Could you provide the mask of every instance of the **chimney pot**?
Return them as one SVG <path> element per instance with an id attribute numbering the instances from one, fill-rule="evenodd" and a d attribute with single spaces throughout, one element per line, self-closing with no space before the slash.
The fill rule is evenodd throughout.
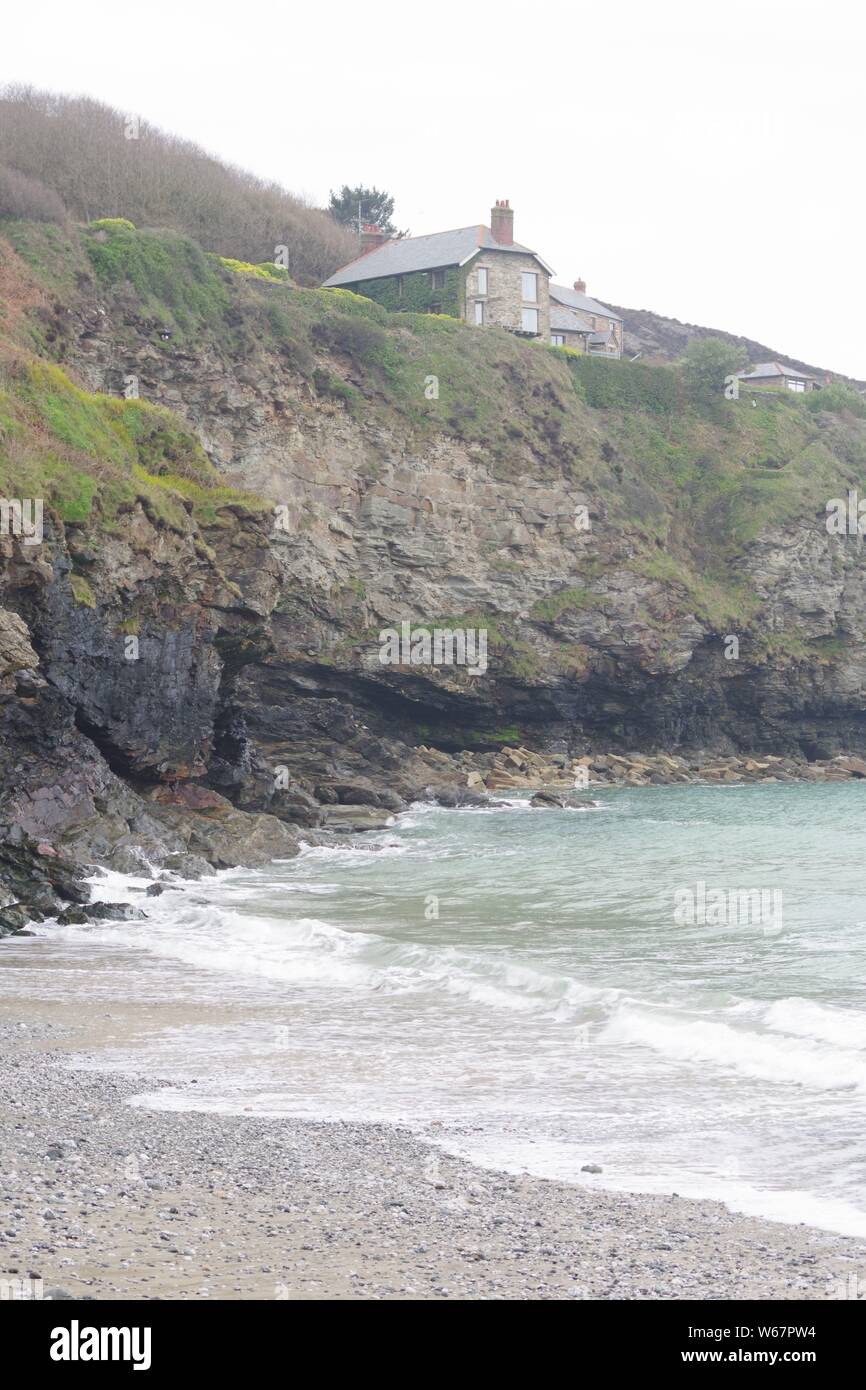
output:
<path id="1" fill-rule="evenodd" d="M 497 199 L 494 206 L 491 210 L 491 232 L 494 240 L 503 245 L 513 245 L 513 211 L 510 207 L 508 199 L 502 200 Z"/>
<path id="2" fill-rule="evenodd" d="M 389 234 L 373 224 L 363 224 L 360 242 L 361 255 L 377 248 L 390 240 Z"/>
<path id="3" fill-rule="evenodd" d="M 579 279 L 573 283 L 574 290 L 580 293 L 586 293 L 586 281 Z"/>

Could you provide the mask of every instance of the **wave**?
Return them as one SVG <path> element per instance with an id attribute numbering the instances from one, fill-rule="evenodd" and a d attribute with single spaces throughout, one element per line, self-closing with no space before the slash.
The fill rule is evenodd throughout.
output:
<path id="1" fill-rule="evenodd" d="M 653 1011 L 627 1003 L 619 1008 L 603 1029 L 598 1039 L 599 1044 L 634 1044 L 644 1046 L 675 1061 L 712 1064 L 722 1070 L 765 1081 L 790 1083 L 821 1091 L 849 1089 L 866 1092 L 866 1057 L 850 1050 L 829 1048 L 816 1039 L 760 1032 L 698 1017 Z"/>
<path id="2" fill-rule="evenodd" d="M 830 1043 L 847 1048 L 866 1049 L 866 1017 L 863 1013 L 825 1006 L 799 997 L 790 997 L 776 1002 L 767 1009 L 764 1019 L 765 1024 L 773 1030 Z"/>

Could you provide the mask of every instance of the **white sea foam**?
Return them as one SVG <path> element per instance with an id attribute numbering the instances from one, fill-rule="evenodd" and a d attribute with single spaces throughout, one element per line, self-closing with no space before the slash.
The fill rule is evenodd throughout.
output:
<path id="1" fill-rule="evenodd" d="M 624 1004 L 607 1023 L 599 1039 L 602 1044 L 641 1044 L 678 1061 L 711 1063 L 720 1069 L 763 1080 L 796 1084 L 819 1090 L 855 1089 L 866 1092 L 866 1058 L 853 1051 L 825 1047 L 816 1041 L 763 1033 L 692 1015 L 667 1013 Z"/>
<path id="2" fill-rule="evenodd" d="M 148 1074 L 181 1080 L 192 1056 L 199 1099 L 179 1088 L 172 1105 L 440 1124 L 444 1135 L 459 1117 L 473 1157 L 579 1181 L 583 1161 L 600 1161 L 606 1186 L 719 1197 L 737 1209 L 854 1232 L 862 1227 L 862 1126 L 866 1088 L 866 1016 L 852 993 L 866 966 L 866 928 L 857 875 L 856 787 L 822 788 L 819 855 L 809 788 L 745 788 L 740 798 L 718 797 L 714 786 L 606 791 L 606 820 L 530 814 L 529 799 L 510 795 L 500 807 L 452 810 L 421 802 L 393 828 L 351 845 L 307 846 L 297 858 L 254 871 L 239 868 L 146 897 L 149 878 L 108 873 L 94 879 L 94 897 L 143 906 L 148 921 L 39 926 L 35 939 L 8 942 L 7 988 L 26 974 L 28 952 L 43 952 L 40 989 L 91 997 L 190 998 L 216 1006 L 211 1028 L 185 1022 L 176 1035 L 149 1039 Z M 657 897 L 665 883 L 784 882 L 787 931 L 784 942 L 746 934 L 674 930 Z M 125 1063 L 134 1071 L 143 1045 L 136 1038 Z M 742 1165 L 736 1177 L 721 1171 L 731 1152 Z M 424 906 L 432 896 L 439 911 L 428 922 Z M 284 1024 L 278 1046 L 273 1019 Z"/>

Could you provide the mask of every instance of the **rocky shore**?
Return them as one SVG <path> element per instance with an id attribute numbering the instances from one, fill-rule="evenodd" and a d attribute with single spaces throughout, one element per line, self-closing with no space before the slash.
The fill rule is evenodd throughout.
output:
<path id="1" fill-rule="evenodd" d="M 434 749 L 422 747 L 417 750 L 419 757 L 437 770 L 449 769 L 457 782 L 463 780 L 468 788 L 483 791 L 572 788 L 593 784 L 639 786 L 697 782 L 822 782 L 866 779 L 866 759 L 844 754 L 811 762 L 803 758 L 774 755 L 737 756 L 698 752 L 688 755 L 661 753 L 588 753 L 576 758 L 562 754 L 550 756 L 522 747 L 505 747 L 496 753 L 462 753 L 455 758 Z"/>
<path id="2" fill-rule="evenodd" d="M 60 839 L 60 845 L 33 837 L 19 824 L 0 826 L 0 938 L 26 931 L 29 923 L 57 915 L 64 923 L 147 915 L 125 904 L 91 903 L 86 877 L 100 865 L 128 873 L 153 874 L 155 882 L 197 878 L 222 868 L 257 865 L 298 854 L 300 842 L 339 843 L 347 836 L 385 828 L 414 801 L 429 800 L 447 807 L 490 804 L 508 794 L 532 792 L 532 806 L 543 811 L 581 803 L 581 794 L 599 787 L 634 787 L 692 783 L 833 782 L 866 779 L 866 760 L 850 754 L 816 761 L 767 754 L 761 757 L 651 753 L 588 753 L 576 758 L 507 746 L 498 751 L 449 753 L 423 745 L 405 751 L 399 776 L 387 779 L 359 773 L 323 780 L 312 789 L 290 780 L 283 796 L 273 797 L 273 814 L 240 810 L 221 794 L 192 782 L 158 786 L 141 797 L 107 773 L 106 782 L 126 816 L 99 814 Z"/>
<path id="3" fill-rule="evenodd" d="M 620 1194 L 480 1169 L 447 1155 L 413 1133 L 379 1124 L 334 1123 L 147 1110 L 128 1103 L 135 1094 L 159 1087 L 158 1079 L 118 1077 L 69 1068 L 68 1048 L 95 1043 L 99 1021 L 66 1003 L 61 1022 L 36 1000 L 0 1007 L 0 1091 L 4 1152 L 0 1183 L 4 1212 L 0 1241 L 0 1277 L 30 1296 L 97 1299 L 462 1299 L 822 1299 L 843 1297 L 849 1276 L 866 1270 L 866 1244 L 801 1226 L 787 1226 L 732 1214 L 718 1203 L 663 1196 Z M 111 1027 L 131 1031 L 114 1006 Z"/>

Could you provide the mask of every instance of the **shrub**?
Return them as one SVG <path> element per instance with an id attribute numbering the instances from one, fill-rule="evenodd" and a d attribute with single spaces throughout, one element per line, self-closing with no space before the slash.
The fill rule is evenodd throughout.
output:
<path id="1" fill-rule="evenodd" d="M 861 418 L 866 418 L 866 397 L 856 390 L 842 383 L 834 382 L 820 389 L 808 393 L 805 403 L 808 409 L 815 413 L 825 411 L 836 413 L 848 412 Z"/>
<path id="2" fill-rule="evenodd" d="M 330 350 L 347 354 L 355 361 L 366 366 L 380 366 L 387 360 L 389 348 L 388 334 L 375 323 L 338 313 L 328 317 L 313 327 L 313 336 L 316 342 Z"/>
<path id="3" fill-rule="evenodd" d="M 613 409 L 639 409 L 654 414 L 670 414 L 679 407 L 681 391 L 675 372 L 669 368 L 590 356 L 579 355 L 568 360 L 568 364 L 581 395 L 591 407 Z"/>
<path id="4" fill-rule="evenodd" d="M 743 369 L 747 365 L 748 355 L 745 347 L 732 344 L 720 338 L 708 336 L 692 339 L 688 345 L 682 364 L 683 376 L 687 385 L 694 394 L 705 395 L 724 392 L 725 378 Z"/>
<path id="5" fill-rule="evenodd" d="M 63 202 L 58 194 L 39 180 L 8 166 L 0 166 L 0 218 L 63 223 L 67 220 L 67 212 Z"/>
<path id="6" fill-rule="evenodd" d="M 27 210 L 4 215 L 55 219 L 66 204 L 70 214 L 87 223 L 96 218 L 130 218 L 137 226 L 170 227 L 193 238 L 205 249 L 255 265 L 273 259 L 277 245 L 287 245 L 292 278 L 302 283 L 318 283 L 357 254 L 357 238 L 328 215 L 274 184 L 220 162 L 189 141 L 168 135 L 140 120 L 134 140 L 127 139 L 129 122 L 122 112 L 90 99 L 62 96 L 21 86 L 0 89 L 0 160 L 53 194 L 51 205 L 32 194 Z M 12 191 L 16 200 L 22 196 L 17 183 Z"/>

